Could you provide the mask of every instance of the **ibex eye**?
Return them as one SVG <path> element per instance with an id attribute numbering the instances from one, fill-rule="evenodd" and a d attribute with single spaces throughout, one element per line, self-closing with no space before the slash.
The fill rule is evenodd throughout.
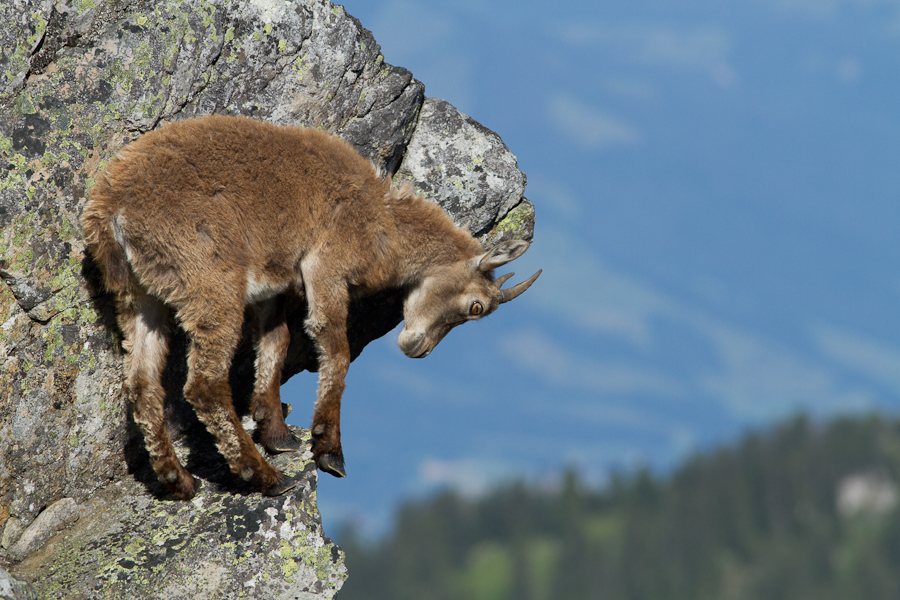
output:
<path id="1" fill-rule="evenodd" d="M 476 316 L 481 315 L 483 311 L 483 306 L 481 302 L 477 301 L 473 301 L 473 302 L 470 308 L 470 314 Z"/>

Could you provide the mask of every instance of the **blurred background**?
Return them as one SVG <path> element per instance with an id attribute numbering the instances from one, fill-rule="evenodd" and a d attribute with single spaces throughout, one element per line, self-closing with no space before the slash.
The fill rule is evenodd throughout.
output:
<path id="1" fill-rule="evenodd" d="M 374 34 L 388 63 L 407 68 L 425 85 L 427 96 L 443 98 L 502 137 L 529 178 L 526 195 L 537 207 L 534 245 L 509 268 L 525 277 L 541 267 L 545 272 L 531 290 L 481 323 L 455 329 L 427 360 L 409 360 L 397 349 L 395 332 L 371 344 L 351 367 L 343 404 L 342 429 L 348 479 L 321 478 L 318 496 L 327 534 L 337 536 L 349 522 L 356 537 L 344 543 L 375 543 L 394 533 L 396 507 L 450 489 L 458 501 L 474 502 L 526 481 L 531 490 L 607 490 L 665 486 L 702 453 L 712 456 L 725 445 L 737 453 L 753 431 L 764 448 L 783 439 L 825 439 L 836 418 L 880 413 L 894 416 L 900 406 L 900 107 L 900 0 L 663 0 L 537 2 L 533 0 L 347 0 L 344 8 Z M 283 399 L 294 404 L 291 423 L 308 426 L 315 396 L 316 375 L 300 374 L 283 386 Z M 893 428 L 881 422 L 855 432 L 863 439 Z"/>

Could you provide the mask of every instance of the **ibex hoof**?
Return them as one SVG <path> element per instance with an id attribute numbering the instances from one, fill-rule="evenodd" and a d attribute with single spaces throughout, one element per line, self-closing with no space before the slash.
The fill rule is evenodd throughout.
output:
<path id="1" fill-rule="evenodd" d="M 188 501 L 192 499 L 201 488 L 202 484 L 200 480 L 188 475 L 189 479 L 187 478 L 180 482 L 165 483 L 169 493 L 165 499 Z"/>
<path id="2" fill-rule="evenodd" d="M 284 419 L 285 417 L 286 419 L 291 412 L 292 410 L 292 405 L 289 403 L 282 403 L 281 405 Z"/>
<path id="3" fill-rule="evenodd" d="M 281 479 L 276 484 L 262 491 L 264 495 L 272 497 L 281 495 L 287 492 L 297 486 L 298 482 L 296 479 L 286 475 L 282 475 Z"/>
<path id="4" fill-rule="evenodd" d="M 336 477 L 342 478 L 347 476 L 346 473 L 343 459 L 333 454 L 324 454 L 317 459 L 317 465 L 319 469 Z"/>
<path id="5" fill-rule="evenodd" d="M 285 452 L 301 451 L 305 446 L 293 435 L 289 431 L 288 434 L 274 439 L 268 439 L 264 440 L 264 444 L 267 450 L 274 454 Z"/>

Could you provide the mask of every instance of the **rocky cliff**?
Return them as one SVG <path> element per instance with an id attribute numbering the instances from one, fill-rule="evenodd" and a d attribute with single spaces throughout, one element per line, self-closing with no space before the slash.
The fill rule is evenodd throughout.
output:
<path id="1" fill-rule="evenodd" d="M 485 242 L 531 237 L 535 212 L 523 195 L 525 181 L 512 154 L 494 134 L 444 102 L 424 97 L 424 87 L 407 70 L 386 64 L 374 37 L 341 7 L 322 0 L 9 0 L 0 5 L 0 292 L 0 567 L 0 598 L 331 598 L 346 577 L 341 552 L 323 533 L 315 498 L 316 472 L 307 454 L 273 459 L 277 467 L 303 477 L 301 485 L 283 498 L 262 498 L 235 479 L 178 393 L 184 380 L 184 338 L 177 335 L 166 373 L 171 426 L 186 466 L 205 482 L 194 502 L 169 502 L 153 476 L 122 392 L 122 354 L 110 299 L 101 292 L 95 267 L 85 253 L 77 222 L 95 176 L 123 145 L 165 122 L 213 113 L 239 114 L 276 122 L 321 127 L 339 134 L 401 181 L 409 180 Z M 398 297 L 389 291 L 352 306 L 349 333 L 354 354 L 401 321 Z M 290 307 L 292 342 L 282 378 L 317 367 L 315 354 L 302 329 L 303 306 Z M 245 402 L 252 380 L 252 351 L 245 342 L 237 354 L 231 377 L 239 409 Z"/>

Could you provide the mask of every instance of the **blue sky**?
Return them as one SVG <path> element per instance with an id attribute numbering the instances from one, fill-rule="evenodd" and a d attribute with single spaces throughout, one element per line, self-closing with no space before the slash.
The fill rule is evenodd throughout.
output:
<path id="1" fill-rule="evenodd" d="M 343 6 L 375 34 L 387 62 L 408 68 L 426 86 L 426 95 L 445 99 L 503 137 L 529 178 L 526 195 L 537 207 L 535 243 L 511 268 L 524 276 L 542 267 L 545 273 L 529 292 L 479 324 L 458 328 L 424 361 L 406 359 L 396 346 L 396 331 L 371 345 L 351 367 L 343 405 L 343 439 L 349 479 L 320 478 L 319 498 L 327 532 L 334 534 L 341 519 L 352 519 L 373 532 L 383 528 L 398 501 L 451 484 L 473 493 L 515 475 L 544 480 L 571 464 L 599 480 L 610 469 L 646 465 L 665 470 L 692 453 L 803 410 L 820 415 L 900 408 L 900 104 L 900 0 L 723 0 L 558 2 L 467 0 L 352 0 Z M 316 376 L 302 373 L 283 386 L 283 396 L 296 407 L 290 422 L 309 426 Z"/>

